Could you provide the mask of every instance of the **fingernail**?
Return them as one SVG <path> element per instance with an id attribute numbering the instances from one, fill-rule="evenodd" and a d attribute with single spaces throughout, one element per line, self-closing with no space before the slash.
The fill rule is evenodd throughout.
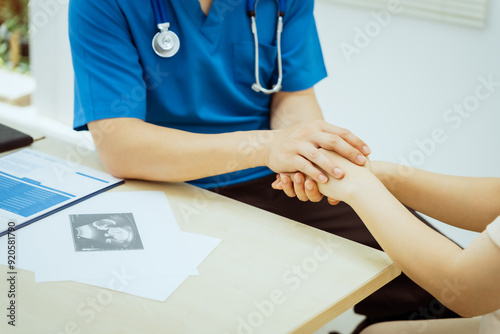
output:
<path id="1" fill-rule="evenodd" d="M 311 182 L 307 182 L 306 185 L 306 189 L 310 191 L 314 190 L 313 189 L 313 184 L 312 186 Z"/>
<path id="2" fill-rule="evenodd" d="M 358 155 L 357 158 L 358 162 L 361 162 L 359 163 L 363 164 L 367 161 L 366 160 L 365 156 L 361 155 Z"/>
<path id="3" fill-rule="evenodd" d="M 367 146 L 365 146 L 364 145 L 363 150 L 365 154 L 369 154 L 371 153 L 371 149 Z"/>
<path id="4" fill-rule="evenodd" d="M 287 178 L 282 178 L 281 181 L 283 184 L 287 184 L 288 181 Z"/>
<path id="5" fill-rule="evenodd" d="M 327 177 L 322 174 L 318 176 L 320 177 L 319 178 L 320 182 L 325 183 L 328 181 Z"/>
<path id="6" fill-rule="evenodd" d="M 339 177 L 342 175 L 342 170 L 339 168 L 334 168 L 334 174 Z"/>

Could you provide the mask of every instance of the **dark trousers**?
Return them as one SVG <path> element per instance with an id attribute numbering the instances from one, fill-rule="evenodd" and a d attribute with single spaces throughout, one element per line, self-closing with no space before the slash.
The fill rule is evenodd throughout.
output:
<path id="1" fill-rule="evenodd" d="M 320 202 L 316 203 L 310 202 L 302 202 L 295 198 L 290 198 L 282 191 L 272 189 L 271 184 L 275 179 L 275 174 L 240 184 L 219 188 L 211 190 L 217 193 L 305 224 L 357 242 L 381 250 L 381 248 L 352 208 L 343 202 L 335 206 L 331 206 L 325 198 Z M 355 306 L 355 312 L 367 316 L 366 320 L 355 333 L 368 325 L 382 321 L 428 319 L 451 317 L 459 316 L 446 308 L 428 293 L 409 279 L 406 275 L 402 274 L 385 286 Z M 415 216 L 424 223 L 429 225 L 423 218 L 411 210 Z"/>

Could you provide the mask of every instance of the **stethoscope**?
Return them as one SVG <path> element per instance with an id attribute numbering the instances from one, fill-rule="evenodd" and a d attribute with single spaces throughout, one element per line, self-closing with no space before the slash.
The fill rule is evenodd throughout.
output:
<path id="1" fill-rule="evenodd" d="M 266 94 L 272 94 L 280 91 L 282 87 L 282 80 L 283 74 L 282 68 L 281 45 L 281 36 L 283 29 L 283 19 L 285 12 L 285 0 L 276 0 L 278 7 L 277 32 L 276 31 L 277 51 L 278 75 L 278 81 L 270 90 L 261 86 L 259 73 L 260 69 L 259 64 L 259 45 L 256 18 L 257 5 L 259 0 L 247 0 L 247 13 L 251 20 L 251 30 L 254 37 L 255 59 L 255 83 L 251 86 L 254 91 Z M 164 3 L 165 0 L 151 0 L 153 10 L 157 27 L 160 31 L 153 37 L 152 45 L 154 52 L 159 56 L 165 58 L 173 57 L 180 50 L 180 41 L 177 35 L 173 31 L 169 30 L 170 24 L 168 20 Z"/>

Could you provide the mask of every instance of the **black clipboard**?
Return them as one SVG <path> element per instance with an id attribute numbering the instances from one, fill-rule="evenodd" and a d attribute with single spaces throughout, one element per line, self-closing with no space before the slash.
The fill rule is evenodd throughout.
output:
<path id="1" fill-rule="evenodd" d="M 20 131 L 14 129 L 0 123 L 0 153 L 27 146 L 31 145 L 34 141 L 33 137 L 30 136 Z"/>

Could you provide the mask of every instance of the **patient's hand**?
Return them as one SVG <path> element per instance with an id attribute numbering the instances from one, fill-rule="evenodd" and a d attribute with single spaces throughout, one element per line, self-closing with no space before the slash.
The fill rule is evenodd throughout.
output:
<path id="1" fill-rule="evenodd" d="M 336 182 L 329 182 L 325 185 L 320 185 L 319 188 L 317 183 L 309 177 L 298 172 L 296 173 L 281 173 L 277 175 L 277 179 L 273 182 L 272 187 L 278 190 L 282 190 L 290 197 L 297 197 L 300 201 L 305 201 L 309 200 L 313 202 L 318 202 L 324 197 L 323 193 L 328 196 L 328 202 L 333 205 L 337 204 L 344 198 L 332 196 L 334 193 L 330 189 L 332 185 L 343 181 L 337 179 L 331 181 L 338 181 Z M 357 174 L 361 171 L 356 169 L 353 167 L 358 167 L 365 173 L 371 176 L 371 164 L 369 160 L 365 166 L 361 167 L 351 163 L 336 153 L 324 150 L 324 153 L 334 162 L 339 164 L 339 167 L 344 168 L 347 176 L 347 170 L 351 174 Z M 343 188 L 349 187 L 353 183 L 355 183 L 351 176 L 346 182 L 341 183 Z M 335 194 L 342 194 L 342 192 L 336 192 Z"/>
<path id="2" fill-rule="evenodd" d="M 373 182 L 378 182 L 377 178 L 371 171 L 371 165 L 369 161 L 365 166 L 359 166 L 352 163 L 334 152 L 329 151 L 324 154 L 346 172 L 343 179 L 331 179 L 325 184 L 319 184 L 318 188 L 321 193 L 331 198 L 349 203 L 352 196 L 362 191 L 367 187 L 370 187 Z"/>
<path id="3" fill-rule="evenodd" d="M 272 187 L 277 190 L 283 190 L 287 196 L 292 197 L 296 197 L 302 201 L 306 201 L 319 202 L 324 197 L 319 191 L 316 182 L 309 177 L 300 172 L 294 173 L 283 173 L 277 174 L 276 180 L 272 183 Z"/>

